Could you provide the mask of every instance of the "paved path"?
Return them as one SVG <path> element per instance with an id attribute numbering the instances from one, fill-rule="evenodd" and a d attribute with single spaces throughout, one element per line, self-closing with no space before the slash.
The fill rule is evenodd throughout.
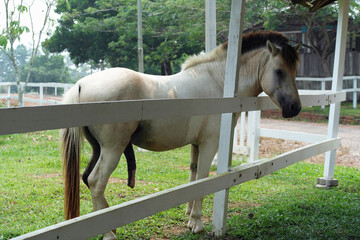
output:
<path id="1" fill-rule="evenodd" d="M 360 126 L 348 125 L 339 125 L 339 135 L 342 139 L 342 147 L 348 148 L 348 152 L 346 158 L 345 156 L 344 161 L 349 161 L 350 164 L 345 163 L 345 165 L 360 166 Z M 277 129 L 287 130 L 294 131 L 300 131 L 310 133 L 327 135 L 327 124 L 295 121 L 278 120 L 268 119 L 261 119 L 260 125 L 262 128 Z"/>

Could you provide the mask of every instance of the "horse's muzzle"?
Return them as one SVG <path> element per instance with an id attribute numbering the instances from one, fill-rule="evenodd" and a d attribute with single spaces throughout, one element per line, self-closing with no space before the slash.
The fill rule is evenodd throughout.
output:
<path id="1" fill-rule="evenodd" d="M 282 105 L 282 117 L 285 118 L 291 118 L 297 116 L 301 110 L 301 104 L 296 102 L 295 103 L 285 104 Z"/>

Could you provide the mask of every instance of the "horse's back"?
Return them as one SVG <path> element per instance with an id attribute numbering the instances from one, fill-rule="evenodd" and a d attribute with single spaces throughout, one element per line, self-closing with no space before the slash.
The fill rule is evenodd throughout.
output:
<path id="1" fill-rule="evenodd" d="M 112 68 L 106 70 L 89 75 L 79 80 L 77 83 L 79 90 L 79 96 L 80 102 L 90 102 L 105 101 L 126 100 L 135 99 L 140 97 L 139 91 L 141 87 L 141 78 L 138 73 L 129 69 L 123 68 Z"/>

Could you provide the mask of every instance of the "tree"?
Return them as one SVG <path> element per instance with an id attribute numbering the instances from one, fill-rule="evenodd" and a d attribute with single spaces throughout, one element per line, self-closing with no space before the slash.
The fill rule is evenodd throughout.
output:
<path id="1" fill-rule="evenodd" d="M 40 55 L 35 57 L 31 71 L 31 75 L 28 82 L 34 82 L 38 83 L 43 82 L 53 82 L 66 83 L 71 82 L 70 74 L 69 73 L 69 69 L 66 65 L 64 61 L 64 56 L 58 55 L 52 55 L 48 52 L 46 52 L 45 55 Z M 27 64 L 22 66 L 23 70 L 21 75 L 23 80 L 26 78 L 26 75 L 29 70 L 29 65 Z"/>
<path id="2" fill-rule="evenodd" d="M 0 51 L 0 81 L 3 82 L 8 81 L 6 82 L 11 82 L 15 80 L 14 74 L 13 65 L 9 58 L 4 52 Z M 14 51 L 14 54 L 17 62 L 19 66 L 23 65 L 26 63 L 29 54 L 28 51 L 24 45 L 20 44 L 21 45 L 18 45 Z"/>
<path id="3" fill-rule="evenodd" d="M 306 28 L 306 38 L 308 45 L 303 46 L 310 48 L 319 58 L 327 75 L 331 77 L 332 71 L 328 60 L 329 55 L 333 53 L 335 48 L 336 32 L 336 27 L 338 11 L 338 4 L 336 3 L 327 6 L 315 12 L 311 12 L 306 8 L 300 5 L 293 5 L 290 0 L 272 1 L 267 0 L 265 1 L 251 1 L 252 5 L 250 8 L 251 15 L 251 19 L 258 19 L 256 23 L 263 23 L 263 28 L 270 30 L 285 30 L 283 27 L 295 22 L 300 23 Z M 360 20 L 358 13 L 360 9 L 358 1 L 351 1 L 350 16 L 350 23 L 355 23 L 349 25 L 349 32 L 359 32 L 356 28 Z"/>
<path id="4" fill-rule="evenodd" d="M 8 0 L 4 0 L 5 11 L 6 19 L 5 24 L 5 28 L 1 30 L 0 39 L 0 50 L 10 59 L 14 71 L 14 75 L 17 86 L 18 94 L 18 104 L 21 105 L 23 104 L 23 94 L 25 90 L 27 84 L 30 78 L 31 70 L 34 60 L 38 52 L 42 35 L 47 27 L 49 22 L 49 18 L 50 10 L 52 9 L 56 2 L 55 0 L 45 0 L 46 8 L 42 26 L 39 32 L 35 32 L 33 21 L 33 17 L 31 13 L 31 9 L 32 5 L 28 5 L 22 0 L 20 2 L 18 5 L 12 5 L 13 1 Z M 21 36 L 26 32 L 31 32 L 32 36 L 32 46 L 30 52 L 29 62 L 28 66 L 29 66 L 24 83 L 25 84 L 21 84 L 21 79 L 19 65 L 15 51 L 15 44 L 21 40 Z M 30 21 L 30 28 L 24 25 L 23 17 L 26 13 L 29 17 Z M 39 15 L 35 17 L 39 20 Z"/>
<path id="5" fill-rule="evenodd" d="M 69 0 L 70 9 L 66 8 L 64 4 L 58 5 L 56 11 L 61 14 L 59 25 L 52 36 L 43 45 L 52 52 L 60 52 L 67 50 L 76 64 L 92 61 L 98 64 L 108 64 L 113 67 L 120 66 L 137 69 L 137 37 L 136 4 L 135 0 L 108 1 L 102 0 L 97 1 Z M 172 74 L 174 65 L 185 54 L 192 54 L 201 52 L 204 48 L 204 1 L 192 1 L 179 0 L 167 1 L 163 0 L 157 1 L 143 0 L 143 28 L 145 71 L 152 73 Z"/>

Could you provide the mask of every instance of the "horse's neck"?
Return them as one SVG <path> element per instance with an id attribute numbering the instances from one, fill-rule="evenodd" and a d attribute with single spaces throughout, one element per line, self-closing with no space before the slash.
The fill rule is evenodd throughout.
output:
<path id="1" fill-rule="evenodd" d="M 186 88 L 186 92 L 193 94 L 196 97 L 223 97 L 223 92 L 225 76 L 226 61 L 224 60 L 210 62 L 199 64 L 183 71 L 173 76 L 173 82 L 177 89 Z M 257 49 L 259 50 L 251 51 L 241 56 L 241 64 L 239 73 L 238 96 L 256 96 L 262 92 L 260 81 L 264 73 L 264 69 L 269 56 L 267 49 Z"/>
<path id="2" fill-rule="evenodd" d="M 225 61 L 221 62 L 217 62 L 216 61 L 197 65 L 183 71 L 178 74 L 178 76 L 174 76 L 174 84 L 178 85 L 177 89 L 184 88 L 188 88 L 186 92 L 192 93 L 196 97 L 222 97 L 223 93 L 223 89 L 225 72 Z"/>
<path id="3" fill-rule="evenodd" d="M 264 73 L 264 69 L 269 56 L 268 51 L 264 49 L 257 49 L 259 50 L 252 51 L 242 55 L 241 59 L 240 74 L 239 79 L 238 92 L 239 96 L 247 96 L 251 97 L 259 95 L 263 91 L 260 84 L 260 80 Z"/>

